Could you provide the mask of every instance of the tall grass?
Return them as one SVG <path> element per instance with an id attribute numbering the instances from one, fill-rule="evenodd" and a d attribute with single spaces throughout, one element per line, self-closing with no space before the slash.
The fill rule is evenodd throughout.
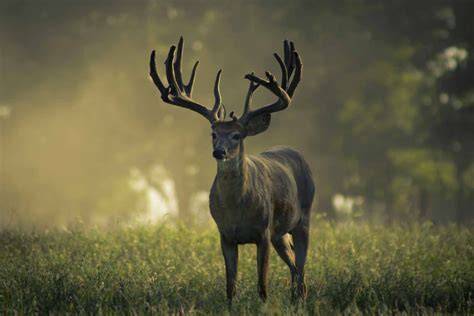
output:
<path id="1" fill-rule="evenodd" d="M 201 229 L 163 225 L 106 230 L 77 228 L 70 230 L 55 230 L 31 232 L 8 230 L 0 233 L 0 309 L 1 314 L 64 313 L 84 314 L 99 313 L 176 313 L 217 314 L 226 313 L 224 266 L 220 253 L 219 240 L 216 228 L 210 224 L 209 228 Z M 389 226 L 359 223 L 334 223 L 319 221 L 311 227 L 311 242 L 307 264 L 308 299 L 305 305 L 292 305 L 289 295 L 289 272 L 276 253 L 272 250 L 269 280 L 269 301 L 265 304 L 260 302 L 256 289 L 256 270 L 255 245 L 240 246 L 238 291 L 232 311 L 238 314 L 324 314 L 338 312 L 354 313 L 431 312 L 457 312 L 470 314 L 474 313 L 474 233 L 471 229 L 454 226 L 434 226 L 430 224 L 393 225 Z"/>

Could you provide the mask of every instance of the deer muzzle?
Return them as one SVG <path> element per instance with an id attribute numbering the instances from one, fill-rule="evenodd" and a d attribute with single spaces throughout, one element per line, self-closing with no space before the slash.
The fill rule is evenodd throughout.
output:
<path id="1" fill-rule="evenodd" d="M 213 157 L 219 160 L 226 158 L 226 151 L 225 149 L 221 147 L 218 147 L 214 149 L 213 153 Z"/>

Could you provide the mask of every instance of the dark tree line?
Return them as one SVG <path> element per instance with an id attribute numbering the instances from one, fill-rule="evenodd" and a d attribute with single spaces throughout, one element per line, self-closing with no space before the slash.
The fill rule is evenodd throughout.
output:
<path id="1" fill-rule="evenodd" d="M 397 220 L 428 219 L 465 222 L 471 220 L 474 197 L 474 29 L 471 14 L 474 9 L 473 1 L 308 1 L 194 1 L 80 2 L 50 1 L 2 1 L 0 15 L 1 48 L 0 106 L 11 108 L 9 117 L 0 120 L 2 165 L 0 204 L 3 219 L 15 208 L 28 219 L 31 214 L 69 219 L 79 215 L 90 220 L 99 213 L 105 216 L 129 213 L 143 197 L 131 191 L 128 184 L 131 168 L 137 168 L 147 175 L 159 163 L 174 181 L 182 213 L 191 212 L 190 198 L 196 191 L 209 189 L 216 168 L 211 157 L 208 125 L 194 116 L 162 104 L 147 75 L 149 53 L 153 48 L 164 62 L 168 47 L 184 34 L 187 43 L 184 71 L 187 75 L 195 59 L 201 60 L 194 97 L 212 104 L 212 83 L 216 69 L 223 67 L 222 94 L 228 110 L 240 111 L 246 89 L 245 73 L 269 69 L 278 74 L 270 54 L 279 49 L 283 39 L 289 38 L 297 43 L 304 62 L 303 79 L 290 109 L 274 119 L 268 133 L 249 142 L 247 150 L 254 153 L 274 145 L 289 144 L 302 151 L 314 170 L 317 186 L 317 209 L 335 218 L 342 216 L 334 198 L 340 195 L 350 206 L 351 216 L 379 217 Z M 268 95 L 257 94 L 255 107 L 271 99 Z"/>

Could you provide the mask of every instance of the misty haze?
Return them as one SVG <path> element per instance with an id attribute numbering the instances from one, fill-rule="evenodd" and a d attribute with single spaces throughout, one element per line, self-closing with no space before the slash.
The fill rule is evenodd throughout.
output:
<path id="1" fill-rule="evenodd" d="M 209 194 L 218 168 L 213 152 L 211 123 L 196 113 L 164 102 L 150 75 L 150 53 L 155 49 L 158 74 L 166 81 L 165 63 L 170 47 L 184 36 L 183 77 L 187 83 L 195 62 L 199 60 L 192 98 L 210 109 L 214 103 L 214 83 L 218 69 L 222 69 L 220 89 L 228 120 L 230 111 L 242 115 L 249 82 L 244 76 L 253 72 L 264 79 L 266 69 L 280 81 L 282 72 L 272 53 L 282 54 L 285 39 L 293 41 L 303 62 L 302 78 L 288 108 L 272 115 L 267 131 L 245 139 L 245 154 L 256 155 L 273 146 L 290 146 L 300 152 L 311 169 L 317 191 L 311 209 L 311 226 L 307 266 L 308 298 L 302 314 L 407 312 L 412 313 L 472 313 L 474 286 L 474 220 L 474 1 L 459 0 L 377 2 L 365 0 L 343 1 L 160 0 L 118 1 L 1 0 L 0 5 L 0 252 L 6 254 L 0 263 L 0 304 L 7 313 L 73 314 L 118 313 L 224 313 L 225 309 L 225 274 L 218 229 L 209 211 Z M 276 314 L 299 313 L 290 305 L 288 269 L 272 249 L 270 264 L 269 304 L 261 305 L 256 290 L 256 255 L 254 249 L 242 248 L 235 307 L 238 314 Z M 262 86 L 254 92 L 253 109 L 275 102 L 276 96 Z"/>

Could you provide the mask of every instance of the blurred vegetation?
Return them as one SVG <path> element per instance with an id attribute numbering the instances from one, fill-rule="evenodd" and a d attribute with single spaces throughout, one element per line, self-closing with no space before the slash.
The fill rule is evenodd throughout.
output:
<path id="1" fill-rule="evenodd" d="M 139 228 L 118 228 L 111 231 L 85 229 L 80 224 L 71 229 L 28 232 L 17 230 L 5 230 L 0 233 L 0 313 L 5 314 L 111 314 L 221 314 L 226 311 L 224 263 L 218 246 L 219 238 L 216 228 L 192 229 L 164 224 Z M 291 304 L 289 270 L 272 249 L 269 279 L 269 302 L 262 305 L 257 294 L 255 246 L 243 246 L 240 253 L 238 287 L 233 309 L 238 315 L 275 314 L 323 315 L 345 312 L 349 314 L 392 314 L 398 312 L 413 314 L 451 313 L 470 314 L 474 313 L 474 235 L 472 230 L 453 225 L 411 224 L 373 225 L 348 222 L 335 224 L 320 219 L 313 225 L 307 268 L 308 299 L 305 307 Z"/>
<path id="2" fill-rule="evenodd" d="M 215 171 L 207 122 L 193 113 L 163 104 L 148 77 L 149 52 L 154 48 L 163 62 L 168 48 L 182 34 L 186 40 L 184 68 L 187 73 L 195 59 L 201 59 L 194 97 L 211 105 L 213 77 L 218 68 L 223 68 L 222 92 L 226 108 L 240 113 L 247 85 L 243 77 L 248 72 L 268 69 L 278 75 L 278 67 L 271 54 L 282 47 L 282 39 L 289 38 L 295 42 L 304 62 L 304 76 L 290 109 L 275 115 L 270 128 L 264 135 L 246 140 L 246 152 L 256 153 L 270 146 L 286 144 L 296 147 L 304 154 L 313 169 L 317 185 L 317 209 L 332 218 L 347 216 L 401 220 L 427 219 L 467 223 L 473 218 L 474 192 L 474 31 L 472 20 L 474 2 L 466 0 L 400 1 L 244 1 L 52 1 L 2 0 L 0 6 L 0 219 L 2 225 L 52 225 L 68 222 L 80 215 L 87 223 L 134 216 L 146 209 L 144 193 L 132 190 L 129 183 L 133 169 L 146 177 L 159 165 L 166 171 L 159 174 L 172 180 L 182 214 L 193 213 L 193 195 L 209 189 Z M 268 102 L 270 95 L 257 95 L 256 105 Z"/>

